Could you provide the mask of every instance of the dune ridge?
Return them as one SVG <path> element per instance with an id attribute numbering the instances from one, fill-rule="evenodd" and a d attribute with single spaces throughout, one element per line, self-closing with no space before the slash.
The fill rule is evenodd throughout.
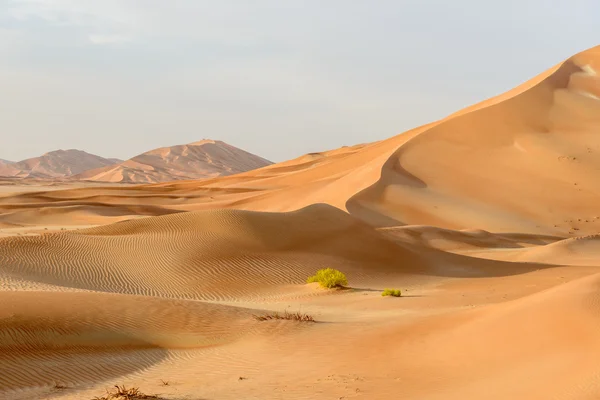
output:
<path id="1" fill-rule="evenodd" d="M 462 229 L 474 227 L 497 231 L 512 231 L 553 234 L 566 234 L 576 228 L 588 233 L 597 230 L 596 223 L 590 226 L 569 220 L 574 216 L 591 220 L 595 215 L 592 199 L 599 190 L 595 177 L 598 164 L 594 153 L 600 149 L 600 142 L 590 129 L 599 122 L 596 118 L 600 103 L 580 94 L 584 90 L 594 92 L 599 78 L 586 72 L 600 61 L 600 46 L 575 56 L 513 92 L 509 92 L 493 102 L 487 101 L 473 107 L 467 112 L 455 114 L 426 130 L 399 148 L 383 167 L 381 180 L 349 200 L 348 208 L 356 213 L 376 213 L 390 225 L 418 223 L 452 229 Z M 506 193 L 518 193 L 519 198 L 507 198 Z"/>

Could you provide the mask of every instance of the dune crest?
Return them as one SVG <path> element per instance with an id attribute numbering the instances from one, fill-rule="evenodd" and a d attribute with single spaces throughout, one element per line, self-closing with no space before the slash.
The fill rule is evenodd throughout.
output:
<path id="1" fill-rule="evenodd" d="M 600 102 L 587 95 L 597 92 L 600 78 L 588 71 L 600 62 L 600 46 L 573 57 L 520 89 L 516 94 L 510 92 L 501 97 L 502 101 L 484 102 L 465 113 L 458 113 L 428 129 L 397 149 L 384 166 L 378 182 L 349 200 L 348 206 L 356 215 L 374 213 L 386 218 L 393 224 L 426 224 L 452 229 L 479 227 L 487 230 L 558 234 L 597 231 L 595 197 L 600 189 L 597 172 L 600 165 L 596 153 L 600 151 L 600 139 L 595 131 L 600 124 Z"/>

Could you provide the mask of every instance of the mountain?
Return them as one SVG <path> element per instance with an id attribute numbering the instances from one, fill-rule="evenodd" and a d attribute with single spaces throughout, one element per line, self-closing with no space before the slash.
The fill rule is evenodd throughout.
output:
<path id="1" fill-rule="evenodd" d="M 7 170 L 0 169 L 0 175 L 21 177 L 26 178 L 30 177 L 43 179 L 62 178 L 81 173 L 87 170 L 115 164 L 114 160 L 108 159 L 79 150 L 71 149 L 69 150 L 58 150 L 46 153 L 39 157 L 32 158 L 9 164 Z"/>
<path id="2" fill-rule="evenodd" d="M 169 181 L 208 178 L 229 175 L 256 169 L 272 164 L 271 162 L 221 141 L 203 140 L 189 144 L 160 148 L 146 152 L 121 163 L 87 171 L 73 177 L 75 179 L 104 182 L 153 183 Z"/>
<path id="3" fill-rule="evenodd" d="M 17 168 L 15 167 L 13 162 L 11 161 L 0 159 L 0 176 L 9 177 L 14 177 L 18 175 L 21 171 Z"/>

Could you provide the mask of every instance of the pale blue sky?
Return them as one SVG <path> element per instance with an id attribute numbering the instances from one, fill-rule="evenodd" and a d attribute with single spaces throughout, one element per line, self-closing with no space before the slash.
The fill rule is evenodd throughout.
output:
<path id="1" fill-rule="evenodd" d="M 0 158 L 18 160 L 60 148 L 78 148 L 107 157 L 127 158 L 156 147 L 192 142 L 205 138 L 223 140 L 276 162 L 311 152 L 382 139 L 442 117 L 468 105 L 511 88 L 577 52 L 600 43 L 600 2 L 596 0 L 547 1 L 539 0 L 149 0 L 0 0 Z"/>

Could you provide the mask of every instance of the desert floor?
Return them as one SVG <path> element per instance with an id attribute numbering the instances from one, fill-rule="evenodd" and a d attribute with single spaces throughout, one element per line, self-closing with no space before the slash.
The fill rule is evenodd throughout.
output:
<path id="1" fill-rule="evenodd" d="M 595 398 L 600 393 L 597 358 L 600 354 L 600 275 L 597 269 L 600 240 L 593 236 L 577 239 L 537 234 L 504 234 L 414 226 L 374 228 L 333 207 L 322 204 L 284 213 L 224 210 L 169 214 L 113 224 L 96 224 L 104 218 L 111 222 L 119 216 L 95 216 L 88 222 L 80 211 L 73 214 L 52 208 L 67 223 L 59 224 L 55 215 L 19 217 L 28 223 L 5 225 L 0 231 L 5 236 L 0 247 L 0 347 L 0 389 L 5 399 L 85 399 L 100 396 L 117 383 L 166 399 L 299 399 L 404 398 L 408 399 L 521 398 Z M 350 289 L 328 290 L 302 281 L 318 269 L 329 265 L 347 273 Z M 256 321 L 251 315 L 286 310 L 310 313 L 318 322 Z M 16 186 L 3 188 L 5 199 L 21 198 L 38 192 Z M 382 288 L 401 288 L 402 298 L 381 297 Z M 34 219 L 53 221 L 36 226 Z"/>

